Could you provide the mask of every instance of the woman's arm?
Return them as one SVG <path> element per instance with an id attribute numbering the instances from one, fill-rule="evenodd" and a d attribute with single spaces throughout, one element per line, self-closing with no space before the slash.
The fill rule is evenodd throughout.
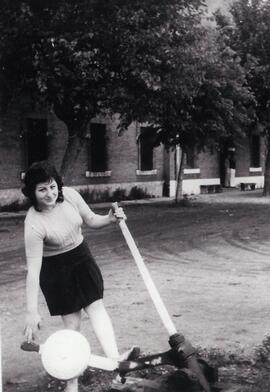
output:
<path id="1" fill-rule="evenodd" d="M 41 262 L 42 262 L 41 258 L 35 257 L 31 258 L 28 258 L 27 263 L 27 268 L 26 289 L 27 311 L 28 312 L 37 312 L 38 310 L 38 304 L 39 282 L 39 278 L 41 266 Z"/>
<path id="2" fill-rule="evenodd" d="M 32 340 L 36 332 L 40 325 L 40 318 L 38 310 L 39 279 L 42 261 L 43 249 L 43 237 L 44 237 L 38 224 L 32 217 L 27 216 L 25 223 L 24 231 L 25 249 L 27 265 L 26 288 L 26 316 L 24 334 L 28 341 Z"/>
<path id="3" fill-rule="evenodd" d="M 117 215 L 115 210 L 114 214 L 111 208 L 109 212 L 107 215 L 91 214 L 89 214 L 84 216 L 84 222 L 90 227 L 96 229 L 101 228 L 117 221 L 118 217 L 120 218 L 118 219 L 124 218 L 124 216 L 120 215 L 121 210 L 117 212 Z M 123 208 L 119 209 L 122 210 L 122 209 Z"/>
<path id="4" fill-rule="evenodd" d="M 85 224 L 90 227 L 96 229 L 101 228 L 115 222 L 119 219 L 126 219 L 125 215 L 122 208 L 120 207 L 115 208 L 113 212 L 112 208 L 107 215 L 102 215 L 94 213 L 79 193 L 75 189 L 71 188 L 64 188 L 64 196 L 68 198 L 71 202 L 75 204 Z"/>
<path id="5" fill-rule="evenodd" d="M 32 340 L 37 330 L 40 326 L 41 319 L 38 310 L 38 305 L 39 283 L 39 278 L 41 266 L 42 259 L 39 257 L 27 257 L 27 266 L 26 289 L 26 296 L 27 310 L 25 326 L 24 333 L 25 336 L 28 341 Z"/>

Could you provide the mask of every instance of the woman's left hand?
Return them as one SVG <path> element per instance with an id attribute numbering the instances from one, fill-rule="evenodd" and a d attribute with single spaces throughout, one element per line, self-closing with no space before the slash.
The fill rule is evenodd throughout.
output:
<path id="1" fill-rule="evenodd" d="M 113 210 L 114 209 L 110 209 L 109 214 L 109 218 L 111 222 L 115 222 L 122 219 L 126 220 L 127 218 L 124 212 L 122 207 L 118 207 Z"/>

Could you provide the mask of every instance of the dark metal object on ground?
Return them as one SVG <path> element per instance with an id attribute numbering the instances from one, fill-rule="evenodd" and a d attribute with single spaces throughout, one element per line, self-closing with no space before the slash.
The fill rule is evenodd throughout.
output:
<path id="1" fill-rule="evenodd" d="M 194 373 L 187 367 L 181 367 L 176 370 L 168 370 L 167 374 L 158 375 L 153 379 L 149 379 L 138 377 L 123 376 L 121 380 L 116 381 L 115 380 L 109 392 L 202 392 L 203 388 L 200 382 Z M 208 365 L 204 360 L 198 358 L 198 363 L 208 382 L 212 392 L 243 392 L 241 385 L 225 383 L 219 382 L 217 369 Z M 136 369 L 133 362 L 133 370 L 139 370 L 148 367 L 162 365 L 175 365 L 175 355 L 171 350 L 166 352 L 137 359 L 138 366 Z"/>
<path id="2" fill-rule="evenodd" d="M 199 367 L 199 371 L 195 372 L 191 370 L 190 365 L 187 361 L 193 357 L 191 356 L 183 356 L 181 359 L 175 350 L 171 349 L 171 350 L 138 358 L 137 360 L 120 362 L 118 371 L 121 376 L 121 382 L 115 383 L 112 387 L 111 391 L 150 391 L 168 391 L 172 392 L 176 391 L 183 392 L 198 392 L 204 390 L 198 374 L 202 373 L 210 389 L 210 384 L 216 383 L 218 380 L 218 374 L 217 369 L 208 365 L 207 362 L 200 358 L 196 359 L 196 363 Z M 126 376 L 128 372 L 150 368 L 164 365 L 169 365 L 178 368 L 178 370 L 171 371 L 168 375 L 158 376 L 155 380 L 135 379 L 137 378 Z"/>

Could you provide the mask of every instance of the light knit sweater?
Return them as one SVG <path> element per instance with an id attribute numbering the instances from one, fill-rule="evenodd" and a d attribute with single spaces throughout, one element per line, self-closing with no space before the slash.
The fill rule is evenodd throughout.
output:
<path id="1" fill-rule="evenodd" d="M 30 207 L 27 213 L 24 224 L 25 250 L 27 258 L 34 257 L 50 256 L 59 254 L 73 249 L 82 243 L 83 239 L 81 227 L 86 218 L 94 214 L 78 192 L 72 188 L 68 187 L 63 187 L 64 202 L 55 204 L 57 205 L 51 210 L 37 211 L 34 207 Z"/>

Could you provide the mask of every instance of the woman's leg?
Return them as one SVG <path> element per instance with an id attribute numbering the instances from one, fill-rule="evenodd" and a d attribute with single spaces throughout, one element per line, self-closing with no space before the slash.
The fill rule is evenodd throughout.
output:
<path id="1" fill-rule="evenodd" d="M 106 310 L 102 299 L 96 301 L 89 305 L 84 309 L 89 317 L 93 327 L 93 329 L 99 341 L 106 356 L 112 358 L 119 358 L 119 354 L 116 341 L 114 332 L 111 320 Z"/>
<path id="2" fill-rule="evenodd" d="M 70 329 L 78 331 L 80 330 L 81 320 L 81 311 L 79 311 L 71 314 L 63 315 L 61 316 L 65 327 L 68 329 Z"/>
<path id="3" fill-rule="evenodd" d="M 78 331 L 80 330 L 81 320 L 81 311 L 75 313 L 61 316 L 65 327 L 68 329 L 70 329 Z M 75 378 L 67 381 L 65 392 L 78 392 L 78 380 L 79 379 Z"/>

